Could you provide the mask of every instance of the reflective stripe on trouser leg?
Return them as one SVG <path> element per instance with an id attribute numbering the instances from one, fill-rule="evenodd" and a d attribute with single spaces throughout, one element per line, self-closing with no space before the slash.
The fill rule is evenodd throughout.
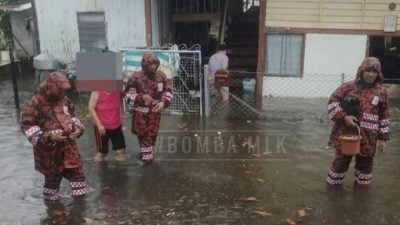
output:
<path id="1" fill-rule="evenodd" d="M 153 160 L 154 156 L 153 158 L 153 148 L 152 146 L 150 147 L 141 147 L 141 154 L 142 160 L 148 161 L 149 160 Z"/>
<path id="2" fill-rule="evenodd" d="M 355 173 L 355 182 L 359 185 L 363 185 L 367 186 L 370 185 L 372 178 L 373 174 L 372 173 L 366 174 L 362 173 L 358 170 L 356 170 Z"/>
<path id="3" fill-rule="evenodd" d="M 58 201 L 60 198 L 59 193 L 59 189 L 54 189 L 44 188 L 43 191 L 43 197 L 45 201 L 53 202 L 54 201 Z"/>
<path id="4" fill-rule="evenodd" d="M 345 176 L 345 173 L 337 173 L 333 171 L 330 169 L 328 173 L 328 175 L 325 180 L 328 184 L 333 185 L 338 185 L 342 184 L 342 182 Z"/>
<path id="5" fill-rule="evenodd" d="M 77 197 L 82 196 L 86 194 L 86 182 L 84 181 L 71 181 L 70 184 L 72 191 L 72 195 L 73 197 Z"/>
<path id="6" fill-rule="evenodd" d="M 60 199 L 59 192 L 59 187 L 61 182 L 62 176 L 60 175 L 46 175 L 45 178 L 43 193 L 43 197 L 46 203 L 47 202 L 57 201 Z"/>

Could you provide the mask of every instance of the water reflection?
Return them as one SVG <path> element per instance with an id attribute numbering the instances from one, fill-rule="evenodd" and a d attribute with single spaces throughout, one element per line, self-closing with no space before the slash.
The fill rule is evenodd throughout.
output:
<path id="1" fill-rule="evenodd" d="M 132 170 L 128 163 L 118 162 L 111 162 L 106 161 L 95 165 L 97 170 L 98 182 L 96 186 L 97 190 L 98 190 L 92 206 L 96 211 L 94 219 L 99 220 L 105 222 L 109 221 L 111 225 L 113 221 L 115 221 L 113 217 L 119 216 L 124 213 L 123 210 L 126 210 L 129 206 L 122 202 L 126 202 L 128 198 L 128 194 L 131 187 L 129 184 L 130 179 L 127 174 L 128 170 Z"/>
<path id="2" fill-rule="evenodd" d="M 85 199 L 81 199 L 79 200 L 74 200 L 68 205 L 62 202 L 51 203 L 47 204 L 47 217 L 41 220 L 41 225 L 75 225 L 86 224 L 87 220 L 85 216 L 86 214 L 86 206 L 87 204 Z"/>
<path id="3" fill-rule="evenodd" d="M 104 205 L 105 208 L 115 208 L 118 201 L 126 198 L 129 186 L 128 185 L 129 177 L 128 179 L 127 173 L 128 167 L 122 163 L 118 163 L 104 162 L 97 165 L 99 181 L 99 183 L 97 187 L 99 191 L 98 193 L 97 200 L 99 205 Z"/>
<path id="4" fill-rule="evenodd" d="M 376 212 L 372 210 L 373 204 L 372 198 L 370 195 L 371 188 L 361 188 L 356 185 L 339 185 L 335 186 L 327 185 L 326 192 L 327 200 L 326 205 L 330 207 L 327 209 L 326 214 L 322 216 L 330 222 L 330 224 L 363 224 L 368 221 L 368 217 L 376 217 Z M 355 222 L 358 221 L 359 223 Z"/>

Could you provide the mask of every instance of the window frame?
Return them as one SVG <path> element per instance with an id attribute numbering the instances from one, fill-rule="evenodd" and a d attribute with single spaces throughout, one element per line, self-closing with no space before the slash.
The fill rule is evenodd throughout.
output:
<path id="1" fill-rule="evenodd" d="M 77 27 L 78 37 L 79 49 L 81 52 L 85 49 L 81 47 L 81 41 L 85 41 L 86 40 L 81 40 L 80 30 L 79 27 L 80 21 L 79 19 L 80 15 L 99 15 L 99 14 L 103 16 L 104 20 L 104 29 L 105 47 L 109 47 L 108 39 L 107 34 L 107 25 L 105 11 L 81 11 L 76 13 L 77 17 Z M 88 52 L 94 52 L 92 51 L 85 51 Z M 99 51 L 101 50 L 103 49 L 99 49 Z"/>
<path id="2" fill-rule="evenodd" d="M 265 35 L 265 61 L 263 62 L 265 66 L 265 76 L 272 77 L 290 77 L 299 78 L 303 77 L 304 69 L 305 48 L 306 38 L 306 34 L 304 33 L 292 33 L 274 32 L 266 32 Z M 268 59 L 268 35 L 297 35 L 302 37 L 301 45 L 300 62 L 300 69 L 299 74 L 278 73 L 268 73 L 268 67 L 267 63 Z"/>

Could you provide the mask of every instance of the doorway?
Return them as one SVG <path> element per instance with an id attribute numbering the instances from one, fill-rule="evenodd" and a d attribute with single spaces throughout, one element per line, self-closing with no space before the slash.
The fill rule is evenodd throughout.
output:
<path id="1" fill-rule="evenodd" d="M 389 83 L 396 84 L 400 83 L 400 37 L 392 36 L 370 36 L 369 39 L 370 44 L 369 45 L 369 55 L 377 58 L 381 61 L 382 67 L 382 71 L 384 78 L 384 83 Z"/>
<path id="2" fill-rule="evenodd" d="M 229 67 L 235 70 L 242 70 L 255 72 L 257 67 L 259 11 L 259 0 L 162 0 L 158 2 L 158 24 L 160 32 L 159 34 L 161 42 L 160 45 L 163 46 L 170 44 L 184 44 L 188 47 L 192 46 L 196 44 L 200 45 L 203 57 L 203 62 L 207 63 L 210 56 L 215 53 L 216 49 L 218 43 L 225 43 L 228 48 L 228 56 L 230 59 Z"/>

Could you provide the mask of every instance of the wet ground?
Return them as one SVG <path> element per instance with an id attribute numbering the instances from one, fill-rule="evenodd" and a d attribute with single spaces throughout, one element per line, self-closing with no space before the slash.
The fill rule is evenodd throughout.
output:
<path id="1" fill-rule="evenodd" d="M 324 109 L 325 99 L 284 99 L 272 98 L 266 100 L 266 120 L 235 119 L 230 121 L 219 117 L 214 117 L 204 122 L 199 119 L 168 115 L 163 117 L 157 148 L 157 157 L 154 165 L 144 166 L 137 161 L 138 147 L 136 138 L 130 134 L 129 116 L 125 118 L 125 136 L 127 140 L 127 151 L 131 159 L 125 163 L 118 163 L 113 160 L 114 154 L 110 153 L 105 163 L 95 164 L 92 159 L 95 154 L 94 137 L 85 107 L 78 107 L 78 111 L 86 122 L 87 132 L 78 142 L 84 165 L 84 170 L 87 177 L 88 193 L 85 201 L 75 202 L 71 199 L 67 181 L 62 183 L 62 203 L 48 208 L 44 205 L 41 197 L 43 178 L 33 170 L 33 162 L 31 146 L 19 131 L 15 109 L 11 106 L 14 98 L 8 94 L 12 87 L 9 79 L 3 79 L 0 83 L 2 90 L 0 117 L 0 164 L 2 168 L 0 175 L 0 225 L 13 224 L 25 225 L 38 224 L 113 224 L 278 224 L 348 224 L 389 225 L 400 224 L 400 197 L 398 193 L 400 170 L 400 155 L 398 151 L 400 126 L 398 122 L 399 109 L 395 100 L 392 109 L 392 139 L 385 153 L 376 155 L 372 188 L 366 190 L 353 187 L 354 170 L 350 168 L 342 189 L 328 189 L 323 181 L 334 154 L 332 149 L 326 147 L 330 126 Z M 30 94 L 30 77 L 21 77 L 21 98 L 26 99 Z M 83 94 L 77 105 L 86 102 Z"/>

